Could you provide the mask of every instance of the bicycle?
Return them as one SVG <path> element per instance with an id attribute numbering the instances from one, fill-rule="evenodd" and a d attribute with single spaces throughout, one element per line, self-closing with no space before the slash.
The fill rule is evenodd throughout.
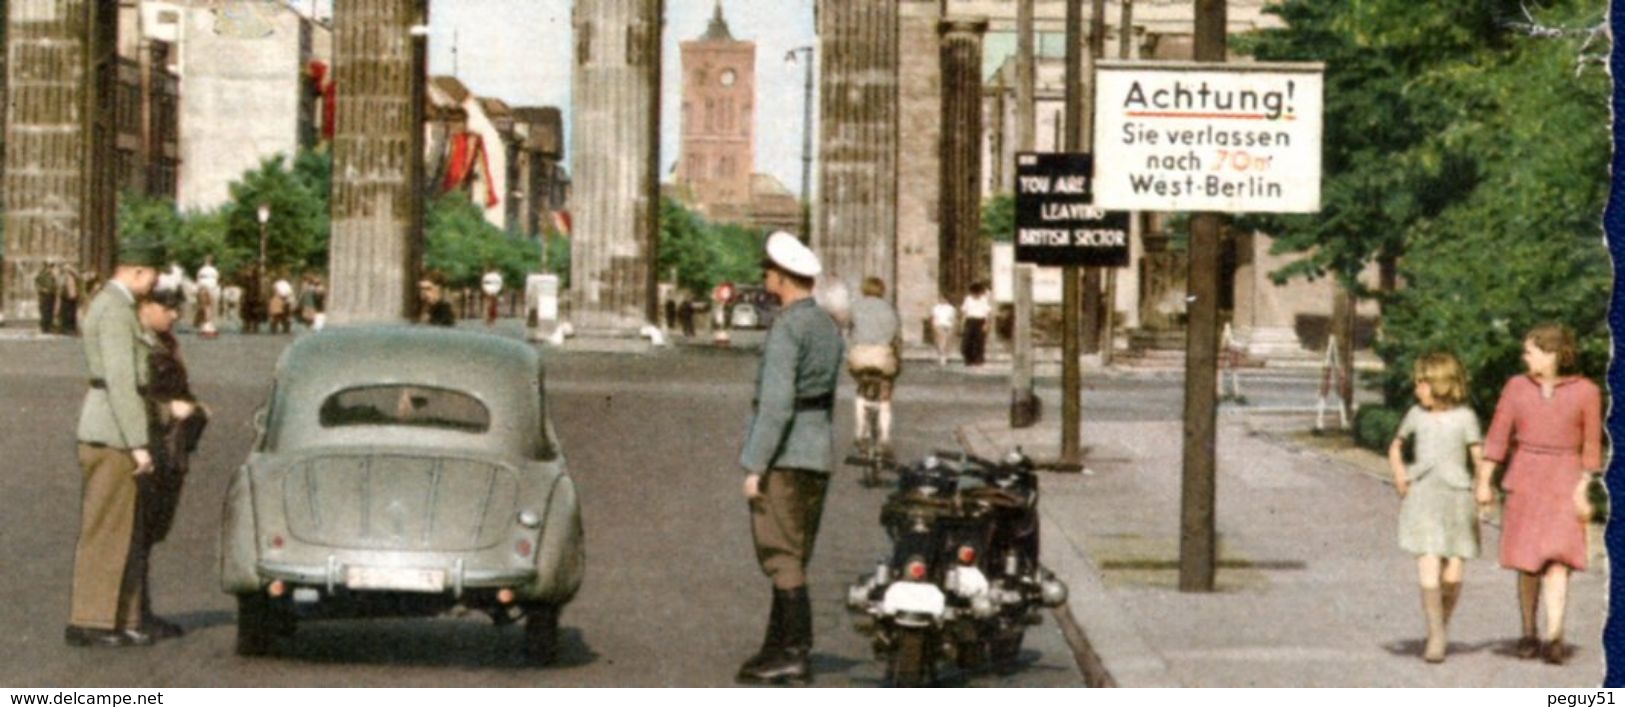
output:
<path id="1" fill-rule="evenodd" d="M 852 372 L 857 382 L 857 393 L 863 404 L 860 409 L 863 419 L 859 421 L 866 434 L 858 438 L 856 451 L 846 457 L 846 463 L 851 466 L 860 467 L 863 471 L 858 483 L 867 488 L 874 488 L 885 484 L 882 474 L 895 472 L 896 462 L 891 450 L 880 440 L 879 421 L 881 390 L 887 382 L 887 375 L 876 369 L 864 369 Z"/>

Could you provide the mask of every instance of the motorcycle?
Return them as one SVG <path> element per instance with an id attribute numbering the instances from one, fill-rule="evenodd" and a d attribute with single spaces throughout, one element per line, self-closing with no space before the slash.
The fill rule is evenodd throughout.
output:
<path id="1" fill-rule="evenodd" d="M 1038 485 L 1032 461 L 1017 452 L 999 464 L 969 455 L 939 453 L 900 470 L 898 486 L 883 505 L 880 519 L 894 546 L 889 556 L 879 562 L 877 569 L 848 588 L 847 606 L 860 630 L 872 634 L 876 656 L 887 661 L 892 685 L 904 687 L 927 685 L 936 678 L 938 661 L 948 660 L 967 671 L 1011 667 L 1019 655 L 1026 627 L 1041 622 L 1040 608 L 1061 606 L 1067 598 L 1067 586 L 1039 564 Z"/>

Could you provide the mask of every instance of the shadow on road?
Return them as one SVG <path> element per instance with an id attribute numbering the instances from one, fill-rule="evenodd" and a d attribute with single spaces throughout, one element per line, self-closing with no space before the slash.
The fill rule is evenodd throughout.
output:
<path id="1" fill-rule="evenodd" d="M 566 626 L 560 629 L 557 659 L 546 666 L 531 666 L 525 659 L 521 625 L 494 627 L 488 623 L 445 619 L 424 620 L 343 620 L 301 623 L 295 635 L 279 640 L 272 654 L 273 658 L 320 664 L 388 665 L 516 669 L 533 668 L 541 670 L 580 667 L 594 663 L 601 657 L 588 646 L 580 629 Z"/>

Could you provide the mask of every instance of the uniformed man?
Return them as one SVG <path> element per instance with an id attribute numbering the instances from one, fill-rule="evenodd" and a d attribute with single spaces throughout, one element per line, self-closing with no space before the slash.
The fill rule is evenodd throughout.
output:
<path id="1" fill-rule="evenodd" d="M 72 646 L 127 646 L 152 644 L 152 635 L 141 628 L 140 583 L 122 581 L 131 545 L 137 493 L 136 476 L 152 472 L 145 404 L 139 391 L 147 376 L 148 348 L 136 315 L 136 299 L 146 295 L 157 281 L 161 252 L 150 242 L 125 241 L 120 247 L 118 268 L 91 303 L 82 326 L 83 346 L 89 371 L 89 385 L 77 427 L 78 457 L 84 480 L 80 534 L 76 550 L 71 600 L 72 608 L 64 639 Z"/>
<path id="2" fill-rule="evenodd" d="M 757 376 L 755 409 L 739 462 L 745 468 L 744 492 L 749 503 L 757 560 L 773 584 L 773 604 L 762 649 L 741 667 L 736 679 L 749 683 L 810 681 L 811 612 L 806 575 L 819 524 L 833 456 L 833 403 L 844 347 L 836 322 L 813 302 L 812 289 L 821 269 L 817 256 L 789 233 L 777 232 L 768 237 L 764 266 L 764 287 L 781 299 L 782 307 L 770 329 Z"/>

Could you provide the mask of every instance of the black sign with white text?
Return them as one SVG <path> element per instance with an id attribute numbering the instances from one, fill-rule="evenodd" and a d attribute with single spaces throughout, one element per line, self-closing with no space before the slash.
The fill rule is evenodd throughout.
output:
<path id="1" fill-rule="evenodd" d="M 1107 212 L 1093 205 L 1092 180 L 1092 155 L 1085 153 L 1020 153 L 1016 155 L 1015 238 L 1015 262 L 1052 266 L 1066 265 L 1122 267 L 1129 265 L 1128 216 L 1127 212 Z"/>

